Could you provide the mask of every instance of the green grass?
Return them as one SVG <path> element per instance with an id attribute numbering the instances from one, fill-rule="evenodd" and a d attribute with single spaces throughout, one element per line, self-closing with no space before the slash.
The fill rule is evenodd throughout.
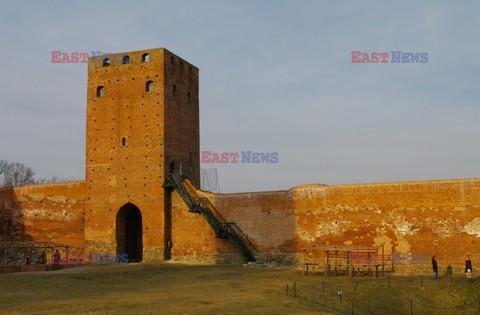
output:
<path id="1" fill-rule="evenodd" d="M 357 302 L 355 306 L 356 314 L 410 314 L 410 299 L 414 300 L 413 309 L 415 314 L 480 314 L 478 303 L 456 309 L 441 309 L 477 302 L 480 298 L 480 285 L 478 281 L 467 286 L 464 275 L 455 276 L 452 283 L 447 277 L 435 280 L 425 277 L 422 289 L 419 276 L 404 277 L 392 276 L 390 288 L 386 277 L 375 279 L 368 277 L 351 279 L 345 276 L 325 278 L 318 275 L 303 276 L 301 271 L 282 268 L 255 266 L 245 267 L 237 265 L 215 265 L 143 264 L 88 266 L 50 272 L 0 274 L 0 313 L 94 313 L 111 314 L 118 313 L 185 314 L 229 314 L 340 313 L 351 314 L 353 297 Z M 292 288 L 296 281 L 297 297 L 285 295 L 287 285 Z M 340 289 L 344 292 L 341 304 L 337 293 Z"/>

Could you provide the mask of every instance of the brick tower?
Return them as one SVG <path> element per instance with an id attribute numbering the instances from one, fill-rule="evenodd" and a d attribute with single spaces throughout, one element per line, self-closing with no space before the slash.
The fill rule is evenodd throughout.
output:
<path id="1" fill-rule="evenodd" d="M 169 258 L 171 234 L 171 214 L 170 193 L 162 187 L 166 173 L 173 172 L 180 173 L 198 184 L 200 175 L 199 152 L 199 73 L 197 68 L 163 48 L 131 52 L 108 56 L 90 57 L 88 65 L 86 151 L 86 199 L 85 230 L 86 250 L 114 254 L 127 253 L 130 261 L 155 261 Z"/>

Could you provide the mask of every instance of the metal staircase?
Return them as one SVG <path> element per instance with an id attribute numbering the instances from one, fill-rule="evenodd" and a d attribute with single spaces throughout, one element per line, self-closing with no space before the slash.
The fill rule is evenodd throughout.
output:
<path id="1" fill-rule="evenodd" d="M 189 208 L 190 212 L 201 214 L 212 228 L 216 234 L 216 237 L 228 239 L 235 247 L 242 256 L 246 262 L 256 262 L 248 246 L 244 245 L 247 243 L 254 249 L 258 251 L 248 238 L 238 226 L 235 222 L 227 222 L 210 201 L 206 198 L 199 197 L 196 192 L 197 188 L 187 179 L 178 174 L 170 173 L 166 177 L 164 188 L 169 189 L 175 189 Z"/>

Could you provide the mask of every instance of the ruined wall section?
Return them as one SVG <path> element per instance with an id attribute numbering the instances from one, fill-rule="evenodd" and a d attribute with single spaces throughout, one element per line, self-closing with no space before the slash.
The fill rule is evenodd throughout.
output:
<path id="1" fill-rule="evenodd" d="M 435 253 L 440 265 L 462 265 L 466 254 L 470 253 L 476 261 L 480 261 L 480 179 L 462 179 L 454 180 L 385 183 L 358 185 L 344 185 L 321 187 L 310 185 L 301 186 L 293 189 L 295 197 L 295 211 L 297 215 L 297 229 L 298 249 L 313 244 L 357 245 L 378 246 L 385 244 L 385 253 L 397 252 L 419 254 L 427 254 L 430 259 Z"/>
<path id="2" fill-rule="evenodd" d="M 65 183 L 34 185 L 16 188 L 8 187 L 0 187 L 0 241 L 26 241 L 49 242 L 76 247 L 84 247 L 84 241 L 85 183 L 80 181 Z"/>
<path id="3" fill-rule="evenodd" d="M 465 254 L 470 254 L 473 262 L 480 261 L 480 179 L 453 180 L 327 186 L 323 185 L 302 185 L 286 191 L 222 194 L 200 192 L 201 196 L 209 198 L 228 221 L 236 222 L 260 251 L 254 255 L 262 262 L 289 264 L 301 263 L 302 250 L 313 245 L 347 245 L 378 246 L 385 243 L 385 253 L 395 252 L 432 255 L 436 254 L 442 271 L 448 264 L 463 266 Z M 45 241 L 77 247 L 84 247 L 85 182 L 73 182 L 58 184 L 35 185 L 18 188 L 0 187 L 0 236 L 2 241 Z M 172 255 L 174 259 L 196 262 L 219 262 L 242 261 L 233 247 L 226 239 L 217 239 L 207 222 L 198 214 L 190 213 L 177 193 L 172 193 Z M 429 270 L 431 264 L 426 264 L 424 270 Z"/>
<path id="4" fill-rule="evenodd" d="M 322 185 L 302 185 L 286 191 L 280 191 L 253 193 L 219 194 L 204 193 L 217 207 L 227 220 L 236 222 L 250 238 L 260 252 L 257 256 L 264 260 L 276 256 L 285 263 L 293 263 L 298 262 L 304 249 L 313 245 L 344 245 L 379 246 L 384 243 L 386 253 L 394 252 L 421 254 L 436 255 L 440 265 L 463 265 L 465 254 L 470 253 L 474 261 L 480 261 L 480 179 L 450 180 L 385 183 L 328 186 Z M 180 198 L 175 194 L 173 198 L 173 256 L 229 254 L 234 252 L 233 247 L 224 240 L 217 239 L 204 219 L 195 214 L 189 213 Z"/>

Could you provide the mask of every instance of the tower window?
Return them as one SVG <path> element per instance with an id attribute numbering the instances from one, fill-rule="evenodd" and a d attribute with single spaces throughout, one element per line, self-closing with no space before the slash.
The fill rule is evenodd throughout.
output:
<path id="1" fill-rule="evenodd" d="M 154 90 L 154 82 L 150 80 L 151 81 L 147 81 L 146 84 L 146 92 L 153 92 Z"/>
<path id="2" fill-rule="evenodd" d="M 124 64 L 129 64 L 130 59 L 128 55 L 124 56 L 123 55 L 122 62 Z"/>
<path id="3" fill-rule="evenodd" d="M 103 60 L 103 64 L 104 68 L 106 66 L 110 66 L 111 62 L 109 58 L 104 58 Z"/>
<path id="4" fill-rule="evenodd" d="M 189 90 L 187 96 L 187 102 L 189 106 L 191 103 L 191 94 Z"/>
<path id="5" fill-rule="evenodd" d="M 172 93 L 175 98 L 176 95 L 176 85 L 174 84 L 173 86 Z"/>
<path id="6" fill-rule="evenodd" d="M 126 138 L 124 137 L 122 137 L 122 146 L 125 146 L 126 144 Z"/>
<path id="7" fill-rule="evenodd" d="M 150 61 L 150 57 L 148 53 L 146 53 L 142 55 L 142 62 L 148 62 Z"/>
<path id="8" fill-rule="evenodd" d="M 97 97 L 104 97 L 105 95 L 105 87 L 103 86 L 99 86 L 97 87 L 97 91 L 96 93 Z"/>
<path id="9" fill-rule="evenodd" d="M 173 65 L 175 63 L 174 58 L 175 57 L 171 56 L 171 64 Z"/>

